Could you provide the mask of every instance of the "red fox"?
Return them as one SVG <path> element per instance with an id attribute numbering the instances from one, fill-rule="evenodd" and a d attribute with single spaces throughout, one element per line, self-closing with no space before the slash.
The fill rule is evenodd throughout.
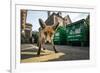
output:
<path id="1" fill-rule="evenodd" d="M 39 19 L 39 22 L 41 27 L 39 29 L 39 35 L 38 44 L 39 48 L 37 54 L 38 55 L 40 55 L 41 49 L 42 48 L 46 49 L 44 48 L 44 44 L 48 43 L 51 44 L 52 44 L 53 48 L 56 54 L 57 52 L 56 48 L 55 50 L 55 44 L 54 46 L 53 40 L 54 34 L 59 24 L 60 23 L 55 24 L 50 26 L 51 25 L 47 25 L 45 22 L 44 23 L 42 19 Z"/>

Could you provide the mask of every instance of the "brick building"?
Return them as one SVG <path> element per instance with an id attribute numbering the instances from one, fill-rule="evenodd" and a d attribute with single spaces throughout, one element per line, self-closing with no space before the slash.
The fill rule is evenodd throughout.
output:
<path id="1" fill-rule="evenodd" d="M 28 23 L 26 23 L 27 14 L 27 10 L 21 10 L 21 42 L 24 43 L 29 43 L 30 42 L 30 38 L 32 38 L 32 24 Z"/>

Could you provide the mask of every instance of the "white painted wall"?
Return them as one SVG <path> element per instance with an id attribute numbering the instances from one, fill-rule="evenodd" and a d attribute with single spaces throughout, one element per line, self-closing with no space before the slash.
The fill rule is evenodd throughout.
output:
<path id="1" fill-rule="evenodd" d="M 100 45 L 99 47 L 100 43 L 100 22 L 99 24 L 100 20 L 100 4 L 99 2 L 100 0 L 31 0 L 32 1 L 41 3 L 59 3 L 74 4 L 78 4 L 83 5 L 81 4 L 88 5 L 92 5 L 96 6 L 96 24 L 93 25 L 96 25 L 96 45 L 97 43 L 95 50 L 96 48 L 97 55 L 96 53 L 97 57 L 96 55 L 97 62 L 97 66 L 95 67 L 87 68 L 89 67 L 85 68 L 81 68 L 75 69 L 77 68 L 68 69 L 61 71 L 63 70 L 55 70 L 51 71 L 53 70 L 49 71 L 51 70 L 41 71 L 42 72 L 38 71 L 38 73 L 99 73 L 100 71 Z M 0 10 L 1 8 L 0 13 L 0 73 L 8 73 L 8 71 L 10 66 L 9 62 L 10 64 L 10 14 L 9 16 L 10 12 L 10 1 L 8 0 L 1 0 L 0 3 Z M 28 1 L 30 0 L 28 0 L 26 0 Z"/>

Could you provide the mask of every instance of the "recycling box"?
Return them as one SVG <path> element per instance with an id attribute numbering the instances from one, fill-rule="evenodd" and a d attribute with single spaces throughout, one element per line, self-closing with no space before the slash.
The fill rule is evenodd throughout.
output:
<path id="1" fill-rule="evenodd" d="M 81 19 L 83 20 L 80 20 L 76 22 L 70 24 L 66 26 L 66 31 L 67 35 L 66 40 L 67 44 L 70 44 L 73 43 L 71 44 L 75 43 L 73 44 L 77 43 L 81 44 L 81 46 L 87 45 L 88 44 L 89 46 L 89 25 L 87 24 L 86 23 L 85 19 Z"/>
<path id="2" fill-rule="evenodd" d="M 59 26 L 56 31 L 53 39 L 54 43 L 54 44 L 61 45 L 65 45 L 66 43 L 66 27 L 62 26 Z"/>

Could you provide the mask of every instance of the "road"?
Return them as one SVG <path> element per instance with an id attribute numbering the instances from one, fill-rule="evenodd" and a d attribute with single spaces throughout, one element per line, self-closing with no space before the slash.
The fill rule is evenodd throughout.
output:
<path id="1" fill-rule="evenodd" d="M 84 60 L 89 59 L 89 47 L 84 47 L 70 46 L 62 46 L 58 45 L 60 46 L 56 46 L 58 52 L 64 52 L 62 53 L 66 54 L 58 59 L 50 60 L 52 61 L 56 61 L 69 60 Z"/>
<path id="2" fill-rule="evenodd" d="M 58 52 L 59 53 L 54 53 L 52 46 L 53 45 L 45 45 L 46 50 L 42 50 L 41 53 L 41 55 L 39 56 L 37 56 L 38 47 L 34 46 L 36 45 L 28 44 L 23 44 L 21 47 L 21 62 L 41 62 L 56 61 L 61 61 L 76 60 L 88 60 L 89 58 L 89 47 L 83 47 L 75 46 L 61 45 L 56 45 L 56 49 Z"/>

